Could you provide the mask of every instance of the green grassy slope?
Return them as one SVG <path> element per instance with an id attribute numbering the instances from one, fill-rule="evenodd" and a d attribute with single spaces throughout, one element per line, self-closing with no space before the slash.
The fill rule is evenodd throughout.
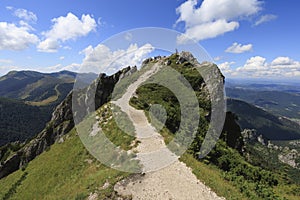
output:
<path id="1" fill-rule="evenodd" d="M 127 176 L 127 174 L 106 167 L 102 165 L 97 161 L 91 157 L 82 144 L 78 136 L 75 135 L 74 129 L 67 137 L 63 143 L 53 145 L 49 151 L 45 152 L 28 164 L 25 170 L 20 170 L 0 180 L 0 199 L 82 199 L 86 197 L 91 193 L 98 192 L 101 199 L 112 194 L 114 183 L 119 180 Z M 110 184 L 108 188 L 104 189 L 102 187 L 107 182 Z"/>
<path id="2" fill-rule="evenodd" d="M 74 128 L 71 132 L 64 136 L 64 142 L 52 145 L 50 149 L 39 156 L 31 162 L 27 166 L 0 180 L 0 199 L 85 199 L 91 193 L 97 193 L 100 199 L 109 198 L 113 198 L 114 194 L 113 189 L 114 184 L 121 179 L 128 176 L 128 173 L 118 171 L 107 167 L 103 165 L 90 155 L 83 145 Z M 111 131 L 110 139 L 115 143 L 118 143 L 123 149 L 128 149 L 135 137 L 129 137 L 118 129 L 113 119 L 109 118 L 112 114 L 108 113 L 105 117 L 106 124 L 101 126 L 105 130 L 107 129 Z M 92 128 L 88 119 L 82 123 L 80 127 L 88 131 Z M 101 107 L 98 112 L 102 117 L 103 110 Z"/>

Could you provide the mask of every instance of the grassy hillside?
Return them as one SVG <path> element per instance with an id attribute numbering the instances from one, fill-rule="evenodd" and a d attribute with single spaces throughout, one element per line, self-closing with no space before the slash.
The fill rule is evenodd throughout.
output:
<path id="1" fill-rule="evenodd" d="M 74 128 L 71 132 L 64 136 L 63 142 L 52 145 L 50 149 L 39 156 L 26 166 L 12 174 L 0 180 L 0 199 L 84 199 L 91 193 L 97 193 L 99 199 L 108 198 L 112 200 L 114 195 L 113 188 L 114 184 L 121 179 L 128 176 L 130 174 L 108 168 L 100 163 L 90 155 L 83 145 Z M 129 137 L 118 129 L 110 113 L 104 112 L 108 109 L 99 108 L 98 115 L 103 117 L 106 123 L 100 126 L 105 130 L 110 130 L 110 134 L 109 138 L 115 143 L 120 145 L 123 149 L 129 149 L 134 137 Z M 86 120 L 79 126 L 87 131 L 91 130 L 90 120 Z"/>
<path id="2" fill-rule="evenodd" d="M 30 162 L 26 169 L 20 170 L 0 180 L 0 199 L 84 199 L 91 193 L 98 192 L 100 199 L 103 199 L 108 196 L 111 196 L 113 192 L 113 185 L 119 180 L 129 175 L 106 167 L 102 165 L 90 156 L 73 130 L 67 137 L 63 143 L 53 145 L 49 151 L 45 152 L 34 160 Z"/>

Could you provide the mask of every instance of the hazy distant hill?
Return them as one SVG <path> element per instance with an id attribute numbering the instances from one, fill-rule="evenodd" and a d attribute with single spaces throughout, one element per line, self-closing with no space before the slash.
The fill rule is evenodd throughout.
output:
<path id="1" fill-rule="evenodd" d="M 227 102 L 227 110 L 235 113 L 238 117 L 238 122 L 242 129 L 257 129 L 258 133 L 262 135 L 270 140 L 291 140 L 300 139 L 300 127 L 298 124 L 287 119 L 282 118 L 265 111 L 255 106 L 240 100 L 228 99 Z"/>
<path id="2" fill-rule="evenodd" d="M 75 79 L 79 81 L 81 85 L 85 85 L 89 83 L 97 77 L 97 75 L 92 73 L 86 74 L 78 74 L 74 72 L 66 71 L 51 73 L 43 73 L 32 71 L 13 71 L 0 78 L 0 107 L 1 111 L 0 116 L 0 146 L 1 146 L 9 142 L 20 141 L 24 141 L 33 137 L 42 130 L 50 119 L 54 108 L 65 99 L 65 98 L 72 89 Z"/>
<path id="3" fill-rule="evenodd" d="M 300 119 L 300 94 L 297 92 L 298 90 L 293 91 L 291 87 L 285 86 L 283 91 L 275 90 L 280 86 L 274 85 L 263 85 L 263 87 L 254 87 L 252 83 L 251 85 L 246 85 L 239 87 L 234 86 L 230 86 L 226 88 L 226 95 L 231 98 L 238 99 L 242 100 L 255 105 L 261 107 L 274 114 L 283 116 L 291 118 L 295 118 Z"/>
<path id="4" fill-rule="evenodd" d="M 32 71 L 13 71 L 0 78 L 0 96 L 9 98 L 20 99 L 32 104 L 37 105 L 46 105 L 50 103 L 60 102 L 72 88 L 76 77 L 78 73 L 68 71 L 64 71 L 53 73 L 43 73 Z M 81 81 L 89 83 L 96 78 L 96 74 L 80 74 Z"/>

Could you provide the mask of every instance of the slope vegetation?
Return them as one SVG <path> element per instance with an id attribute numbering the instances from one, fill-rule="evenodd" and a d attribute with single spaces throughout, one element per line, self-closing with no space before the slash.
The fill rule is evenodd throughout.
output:
<path id="1" fill-rule="evenodd" d="M 44 128 L 46 123 L 50 120 L 51 116 L 50 117 L 51 110 L 47 107 L 41 107 L 29 105 L 23 102 L 18 100 L 14 100 L 0 97 L 0 146 L 4 145 L 10 142 L 16 141 L 20 141 L 22 142 L 33 137 L 38 133 Z"/>

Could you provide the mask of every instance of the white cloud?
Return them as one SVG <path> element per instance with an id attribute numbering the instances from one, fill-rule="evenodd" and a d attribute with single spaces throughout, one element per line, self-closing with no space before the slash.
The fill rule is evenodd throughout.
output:
<path id="1" fill-rule="evenodd" d="M 291 78 L 289 77 L 296 78 L 296 77 L 300 78 L 300 61 L 295 61 L 288 57 L 277 57 L 270 63 L 266 61 L 266 58 L 259 56 L 249 58 L 244 65 L 235 69 L 232 66 L 234 63 L 227 62 L 219 64 L 221 71 L 227 76 L 232 76 L 252 78 Z"/>
<path id="2" fill-rule="evenodd" d="M 253 47 L 253 45 L 251 44 L 247 44 L 245 45 L 239 44 L 235 42 L 236 43 L 234 43 L 229 47 L 225 50 L 225 52 L 238 54 L 250 51 L 252 51 Z"/>
<path id="3" fill-rule="evenodd" d="M 64 67 L 60 64 L 52 66 L 46 68 L 47 71 L 55 71 L 66 70 L 78 72 L 83 72 L 104 73 L 111 74 L 125 67 L 130 66 L 140 66 L 143 60 L 147 58 L 149 54 L 155 49 L 151 44 L 146 44 L 140 47 L 136 44 L 132 44 L 126 49 L 121 49 L 113 51 L 108 47 L 102 44 L 99 44 L 95 47 L 89 46 L 80 52 L 80 54 L 84 54 L 84 58 L 81 63 L 73 63 Z"/>
<path id="4" fill-rule="evenodd" d="M 59 44 L 68 40 L 74 40 L 78 38 L 79 37 L 85 36 L 92 31 L 94 31 L 97 25 L 97 24 L 94 18 L 89 15 L 82 15 L 80 19 L 72 13 L 68 13 L 67 16 L 61 16 L 57 18 L 52 19 L 53 24 L 52 28 L 48 31 L 42 34 L 46 37 L 45 40 L 41 41 L 39 45 L 38 44 L 38 49 L 39 51 L 50 52 L 55 52 L 60 46 Z"/>
<path id="5" fill-rule="evenodd" d="M 0 64 L 0 76 L 4 75 L 13 70 L 21 70 L 19 67 L 10 65 L 5 65 L 1 66 Z"/>
<path id="6" fill-rule="evenodd" d="M 81 52 L 85 55 L 85 57 L 81 66 L 81 70 L 88 72 L 93 72 L 98 73 L 102 72 L 111 73 L 124 67 L 138 65 L 142 64 L 141 63 L 147 56 L 150 53 L 155 49 L 151 44 L 146 44 L 140 47 L 136 44 L 131 44 L 127 49 L 123 50 L 119 50 L 113 51 L 108 47 L 102 44 L 100 44 L 95 47 L 89 46 Z"/>
<path id="7" fill-rule="evenodd" d="M 273 60 L 271 64 L 273 65 L 271 66 L 278 66 L 285 65 L 289 66 L 287 65 L 291 65 L 295 62 L 293 60 L 288 57 L 277 57 L 277 58 Z"/>
<path id="8" fill-rule="evenodd" d="M 64 60 L 65 58 L 66 57 L 62 56 L 58 58 L 61 60 Z"/>
<path id="9" fill-rule="evenodd" d="M 231 68 L 232 65 L 236 63 L 234 62 L 225 62 L 218 65 L 218 66 L 220 69 L 222 73 L 227 74 L 231 74 L 233 72 Z"/>
<path id="10" fill-rule="evenodd" d="M 58 41 L 54 39 L 50 38 L 48 38 L 44 40 L 39 43 L 37 47 L 39 51 L 46 52 L 56 52 L 59 47 Z"/>
<path id="11" fill-rule="evenodd" d="M 219 61 L 223 59 L 223 57 L 222 56 L 218 56 L 214 58 L 214 61 Z"/>
<path id="12" fill-rule="evenodd" d="M 264 23 L 277 19 L 277 16 L 272 14 L 266 14 L 268 15 L 264 15 L 259 18 L 255 23 L 254 25 L 257 26 L 263 23 Z"/>
<path id="13" fill-rule="evenodd" d="M 12 60 L 4 59 L 0 59 L 0 63 L 2 63 L 9 64 L 13 62 Z"/>
<path id="14" fill-rule="evenodd" d="M 68 65 L 61 69 L 62 70 L 66 70 L 76 72 L 80 71 L 81 66 L 82 65 L 77 63 L 73 63 L 69 65 Z"/>
<path id="15" fill-rule="evenodd" d="M 261 10 L 261 2 L 257 0 L 204 0 L 198 8 L 197 5 L 197 0 L 187 0 L 176 9 L 176 12 L 180 15 L 176 23 L 184 22 L 186 31 L 185 34 L 192 39 L 199 41 L 204 39 L 213 38 L 236 29 L 240 26 L 238 20 L 243 18 L 248 17 L 257 13 Z M 187 42 L 187 39 L 184 39 L 184 36 L 177 39 L 179 43 Z"/>
<path id="16" fill-rule="evenodd" d="M 267 67 L 266 59 L 264 57 L 258 56 L 254 56 L 256 57 L 252 57 L 246 61 L 245 65 L 242 67 L 237 68 L 237 71 L 255 73 L 259 71 L 265 70 L 269 67 Z"/>
<path id="17" fill-rule="evenodd" d="M 0 22 L 0 50 L 22 50 L 27 48 L 32 44 L 36 44 L 39 40 L 37 36 L 29 32 L 30 30 L 26 27 L 23 26 L 19 27 L 14 24 L 5 22 Z"/>
<path id="18" fill-rule="evenodd" d="M 26 22 L 35 22 L 37 21 L 37 17 L 34 13 L 29 11 L 25 9 L 17 9 L 14 11 L 14 15 L 19 18 Z"/>
<path id="19" fill-rule="evenodd" d="M 55 64 L 57 65 L 50 66 L 43 70 L 43 71 L 47 72 L 60 71 L 62 67 L 62 65 L 60 64 Z"/>
<path id="20" fill-rule="evenodd" d="M 220 19 L 220 20 L 212 22 L 208 22 L 203 24 L 196 25 L 192 27 L 187 29 L 184 35 L 180 35 L 177 39 L 179 39 L 176 41 L 180 44 L 183 44 L 189 42 L 190 38 L 197 41 L 205 39 L 213 38 L 220 35 L 224 34 L 226 32 L 232 31 L 238 28 L 239 27 L 239 23 L 235 22 L 228 22 L 224 19 Z"/>
<path id="21" fill-rule="evenodd" d="M 13 7 L 11 6 L 6 6 L 6 9 L 9 10 L 13 10 Z"/>

